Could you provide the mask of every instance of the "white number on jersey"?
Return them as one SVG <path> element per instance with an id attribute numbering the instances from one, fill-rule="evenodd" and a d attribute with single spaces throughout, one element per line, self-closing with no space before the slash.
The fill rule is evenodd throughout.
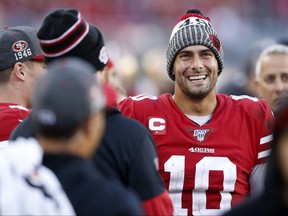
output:
<path id="1" fill-rule="evenodd" d="M 146 99 L 157 100 L 157 98 L 158 97 L 149 95 L 139 94 L 141 95 L 133 96 L 130 98 L 135 101 L 140 101 Z"/>
<path id="2" fill-rule="evenodd" d="M 234 191 L 237 175 L 236 165 L 230 161 L 227 157 L 207 157 L 209 156 L 203 158 L 196 164 L 194 184 L 194 189 L 192 193 L 193 203 L 191 204 L 192 206 L 193 215 L 220 215 L 223 211 L 231 208 L 232 195 L 229 193 Z M 185 156 L 173 155 L 165 162 L 164 167 L 164 172 L 171 172 L 170 176 L 169 193 L 174 205 L 174 215 L 188 215 L 188 210 L 182 207 L 182 193 L 184 184 L 185 170 Z M 223 171 L 224 178 L 223 185 L 223 191 L 220 191 L 221 197 L 220 205 L 220 209 L 207 209 L 206 204 L 207 200 L 206 193 L 209 187 L 209 172 L 213 170 L 218 171 Z"/>

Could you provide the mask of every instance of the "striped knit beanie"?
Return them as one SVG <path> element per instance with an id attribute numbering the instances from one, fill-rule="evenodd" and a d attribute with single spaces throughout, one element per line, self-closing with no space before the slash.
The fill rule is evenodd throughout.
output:
<path id="1" fill-rule="evenodd" d="M 65 57 L 72 56 L 79 57 L 87 61 L 95 67 L 96 71 L 101 70 L 107 65 L 109 58 L 105 47 L 103 38 L 101 32 L 94 26 L 85 21 L 82 17 L 79 11 L 75 9 L 57 9 L 46 16 L 37 34 L 40 41 L 40 43 L 45 60 L 48 63 L 53 60 L 61 57 Z"/>
<path id="2" fill-rule="evenodd" d="M 169 77 L 173 80 L 175 80 L 175 76 L 172 72 L 173 68 L 173 64 L 176 56 L 179 51 L 184 48 L 193 45 L 203 45 L 211 49 L 215 56 L 217 60 L 219 68 L 219 76 L 222 71 L 224 66 L 223 62 L 224 55 L 222 46 L 218 36 L 211 24 L 209 18 L 204 16 L 197 8 L 192 10 L 188 10 L 184 16 L 180 19 L 174 28 L 171 35 L 166 56 L 167 60 L 167 70 Z"/>

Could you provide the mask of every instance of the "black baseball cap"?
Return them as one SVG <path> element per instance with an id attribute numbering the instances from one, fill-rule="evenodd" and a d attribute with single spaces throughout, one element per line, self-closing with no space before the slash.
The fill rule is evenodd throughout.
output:
<path id="1" fill-rule="evenodd" d="M 32 101 L 32 106 L 33 112 L 31 113 L 33 121 L 36 124 L 37 132 L 43 135 L 51 137 L 70 137 L 92 113 L 102 110 L 105 106 L 105 97 L 103 94 L 101 89 L 97 83 L 94 73 L 95 69 L 87 62 L 78 58 L 69 58 L 58 59 L 48 65 L 47 73 L 37 81 L 35 92 Z"/>
<path id="2" fill-rule="evenodd" d="M 0 31 L 0 70 L 3 70 L 7 68 L 12 67 L 15 63 L 20 62 L 31 60 L 39 60 L 43 62 L 44 58 L 41 52 L 40 43 L 37 37 L 37 33 L 35 29 L 31 27 L 27 26 L 18 26 L 14 27 L 5 28 Z"/>

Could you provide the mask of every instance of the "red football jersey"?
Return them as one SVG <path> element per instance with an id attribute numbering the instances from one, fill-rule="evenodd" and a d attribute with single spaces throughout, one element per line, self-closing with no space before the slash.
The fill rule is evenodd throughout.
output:
<path id="1" fill-rule="evenodd" d="M 117 105 L 123 114 L 139 120 L 149 129 L 155 140 L 159 156 L 159 170 L 164 180 L 174 205 L 174 214 L 179 215 L 218 215 L 249 195 L 249 176 L 254 166 L 264 162 L 270 152 L 270 143 L 272 139 L 271 131 L 274 117 L 267 103 L 262 100 L 246 96 L 237 96 L 217 95 L 218 105 L 210 121 L 201 126 L 191 120 L 179 109 L 173 100 L 171 94 L 165 94 L 158 97 L 142 95 L 126 98 Z"/>
<path id="2" fill-rule="evenodd" d="M 0 128 L 0 141 L 5 141 L 9 140 L 9 137 L 11 133 L 17 125 L 25 119 L 29 114 L 31 110 L 22 106 L 16 104 L 8 103 L 0 103 Z"/>

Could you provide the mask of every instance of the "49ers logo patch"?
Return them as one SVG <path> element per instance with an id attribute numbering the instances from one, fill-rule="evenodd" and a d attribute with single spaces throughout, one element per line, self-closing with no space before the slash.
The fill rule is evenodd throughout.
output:
<path id="1" fill-rule="evenodd" d="M 16 42 L 12 45 L 12 50 L 16 52 L 22 51 L 26 49 L 28 47 L 28 43 L 26 41 L 20 40 Z"/>
<path id="2" fill-rule="evenodd" d="M 209 35 L 210 38 L 215 48 L 219 51 L 220 51 L 221 45 L 220 40 L 214 35 Z"/>
<path id="3" fill-rule="evenodd" d="M 99 56 L 99 61 L 103 63 L 103 64 L 107 64 L 107 63 L 109 59 L 108 52 L 107 54 L 106 47 L 105 46 L 101 48 Z"/>
<path id="4" fill-rule="evenodd" d="M 20 40 L 16 42 L 12 45 L 12 49 L 14 52 L 14 56 L 16 61 L 20 60 L 24 58 L 26 58 L 30 56 L 32 56 L 32 52 L 31 48 L 28 48 L 29 46 L 27 42 L 23 40 Z"/>

